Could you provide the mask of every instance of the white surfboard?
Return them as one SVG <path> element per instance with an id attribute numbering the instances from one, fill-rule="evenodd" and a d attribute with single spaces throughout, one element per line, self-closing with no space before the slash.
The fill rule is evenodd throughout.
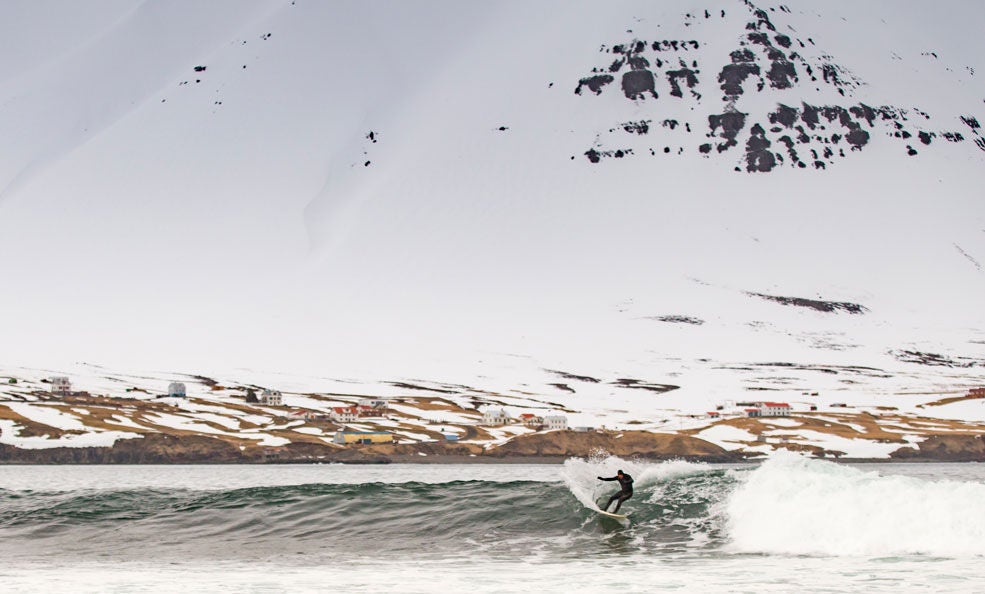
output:
<path id="1" fill-rule="evenodd" d="M 596 509 L 597 513 L 609 517 L 617 519 L 625 519 L 628 517 L 625 515 L 618 514 L 600 510 L 602 509 Z"/>

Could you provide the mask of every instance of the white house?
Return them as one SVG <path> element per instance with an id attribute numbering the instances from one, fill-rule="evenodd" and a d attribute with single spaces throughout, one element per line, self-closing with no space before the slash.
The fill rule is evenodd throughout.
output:
<path id="1" fill-rule="evenodd" d="M 54 376 L 50 378 L 51 386 L 51 394 L 66 395 L 71 394 L 71 382 L 67 376 Z"/>
<path id="2" fill-rule="evenodd" d="M 762 416 L 772 417 L 783 416 L 790 416 L 791 412 L 791 407 L 788 403 L 776 402 L 764 402 L 759 406 L 762 410 Z"/>
<path id="3" fill-rule="evenodd" d="M 564 430 L 568 429 L 568 423 L 566 415 L 552 414 L 550 415 L 546 415 L 543 419 L 543 424 L 546 430 Z"/>
<path id="4" fill-rule="evenodd" d="M 264 389 L 259 399 L 261 404 L 273 406 L 282 406 L 282 393 L 276 390 Z"/>
<path id="5" fill-rule="evenodd" d="M 337 423 L 347 423 L 356 422 L 359 417 L 359 407 L 351 406 L 349 407 L 334 407 L 330 413 L 331 419 Z"/>
<path id="6" fill-rule="evenodd" d="M 171 382 L 168 387 L 168 397 L 186 397 L 186 387 L 184 383 L 178 382 Z"/>
<path id="7" fill-rule="evenodd" d="M 509 423 L 511 419 L 505 410 L 501 408 L 496 409 L 490 408 L 484 411 L 482 422 L 485 425 L 504 425 Z"/>
<path id="8" fill-rule="evenodd" d="M 758 402 L 753 404 L 750 408 L 745 409 L 746 415 L 750 417 L 769 417 L 790 416 L 792 408 L 788 403 L 774 402 Z"/>
<path id="9" fill-rule="evenodd" d="M 372 409 L 380 409 L 384 411 L 388 408 L 387 400 L 383 399 L 375 398 L 363 398 L 358 401 L 358 406 L 365 407 Z"/>

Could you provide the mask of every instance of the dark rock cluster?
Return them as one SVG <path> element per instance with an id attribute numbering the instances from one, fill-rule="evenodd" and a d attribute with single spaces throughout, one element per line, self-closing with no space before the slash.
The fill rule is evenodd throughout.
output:
<path id="1" fill-rule="evenodd" d="M 749 292 L 748 295 L 788 306 L 804 307 L 825 313 L 838 313 L 842 312 L 852 314 L 863 314 L 869 312 L 868 308 L 859 304 L 848 302 L 837 302 L 795 297 L 777 296 L 759 293 Z"/>
<path id="2" fill-rule="evenodd" d="M 858 103 L 814 105 L 802 99 L 797 89 L 819 90 L 824 86 L 836 90 L 840 97 L 849 98 L 863 82 L 827 53 L 808 60 L 801 52 L 816 42 L 811 38 L 801 39 L 779 31 L 770 13 L 792 13 L 785 5 L 767 12 L 748 0 L 741 0 L 749 15 L 736 39 L 736 46 L 717 67 L 711 64 L 712 80 L 703 80 L 699 60 L 709 60 L 709 56 L 697 54 L 703 43 L 696 39 L 633 40 L 600 47 L 609 63 L 593 68 L 590 75 L 580 79 L 574 93 L 600 95 L 617 82 L 625 99 L 647 107 L 652 100 L 654 117 L 612 127 L 609 135 L 624 132 L 642 136 L 652 131 L 651 122 L 658 121 L 663 101 L 693 101 L 695 113 L 702 100 L 701 85 L 715 84 L 721 92 L 722 107 L 702 110 L 707 116 L 698 116 L 693 130 L 704 129 L 707 141 L 697 143 L 697 152 L 709 158 L 737 149 L 741 154 L 739 171 L 767 173 L 782 165 L 803 169 L 823 169 L 869 145 L 874 135 L 881 134 L 900 141 L 907 156 L 919 155 L 918 146 L 930 146 L 936 138 L 951 142 L 964 142 L 969 135 L 976 146 L 985 151 L 985 141 L 979 121 L 973 114 L 959 117 L 966 130 L 928 129 L 931 116 L 918 108 L 902 108 L 890 105 L 874 106 Z M 776 107 L 767 113 L 745 113 L 736 106 L 742 97 L 756 93 L 769 93 L 777 96 Z M 631 155 L 633 151 L 624 147 L 609 149 L 602 138 L 584 156 L 593 163 Z M 674 131 L 681 123 L 684 133 L 692 133 L 692 122 L 663 121 L 663 127 Z M 683 146 L 675 151 L 666 146 L 661 150 L 655 146 L 638 154 L 684 154 Z M 702 12 L 685 15 L 688 27 Z M 704 19 L 716 18 L 717 14 L 704 9 Z"/>

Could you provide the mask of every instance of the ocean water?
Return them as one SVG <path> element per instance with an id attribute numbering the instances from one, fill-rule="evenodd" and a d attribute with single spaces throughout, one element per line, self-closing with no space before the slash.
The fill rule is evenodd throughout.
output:
<path id="1" fill-rule="evenodd" d="M 509 592 L 662 592 L 985 592 L 985 464 L 881 464 L 850 466 L 780 454 L 759 465 L 712 465 L 677 462 L 656 463 L 614 459 L 569 460 L 562 465 L 210 466 L 0 466 L 0 591 L 5 592 Z M 630 516 L 624 523 L 597 515 L 591 507 L 617 489 L 596 479 L 620 468 L 636 477 L 636 494 L 622 508 Z"/>

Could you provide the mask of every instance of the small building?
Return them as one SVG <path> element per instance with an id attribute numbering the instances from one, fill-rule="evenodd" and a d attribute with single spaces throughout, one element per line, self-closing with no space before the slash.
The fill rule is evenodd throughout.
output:
<path id="1" fill-rule="evenodd" d="M 168 397 L 186 397 L 186 387 L 184 383 L 180 382 L 171 382 L 168 387 Z"/>
<path id="2" fill-rule="evenodd" d="M 524 413 L 519 416 L 519 419 L 525 427 L 533 428 L 540 427 L 543 423 L 543 418 L 534 414 L 530 413 Z"/>
<path id="3" fill-rule="evenodd" d="M 790 416 L 792 408 L 788 403 L 774 402 L 756 402 L 754 403 L 741 403 L 749 407 L 744 409 L 744 414 L 748 417 L 767 417 Z"/>
<path id="4" fill-rule="evenodd" d="M 552 414 L 550 415 L 546 415 L 543 419 L 543 424 L 546 430 L 568 430 L 568 421 L 566 416 L 557 414 Z"/>
<path id="5" fill-rule="evenodd" d="M 776 402 L 764 402 L 759 405 L 762 411 L 762 416 L 767 417 L 790 416 L 792 408 L 788 403 Z"/>
<path id="6" fill-rule="evenodd" d="M 288 418 L 293 420 L 297 420 L 312 421 L 317 419 L 318 415 L 316 411 L 305 409 L 296 409 L 288 412 Z"/>
<path id="7" fill-rule="evenodd" d="M 447 433 L 442 435 L 443 439 L 447 442 L 458 442 L 460 437 L 456 434 L 451 433 Z"/>
<path id="8" fill-rule="evenodd" d="M 394 443 L 394 434 L 387 432 L 351 431 L 337 431 L 334 436 L 333 442 L 340 445 Z"/>
<path id="9" fill-rule="evenodd" d="M 707 418 L 712 419 L 720 419 L 722 414 L 718 411 L 710 411 L 706 413 Z"/>
<path id="10" fill-rule="evenodd" d="M 385 407 L 377 407 L 364 404 L 359 404 L 354 407 L 350 407 L 355 409 L 360 417 L 373 418 L 385 417 L 388 409 Z"/>
<path id="11" fill-rule="evenodd" d="M 271 406 L 281 406 L 283 403 L 281 392 L 276 390 L 264 389 L 259 399 L 261 404 Z"/>
<path id="12" fill-rule="evenodd" d="M 59 395 L 63 396 L 71 394 L 72 390 L 71 382 L 67 376 L 54 376 L 50 378 L 51 386 L 51 393 L 55 395 Z"/>
<path id="13" fill-rule="evenodd" d="M 587 433 L 596 431 L 596 427 L 584 426 L 579 426 L 572 429 L 576 432 L 583 433 Z"/>
<path id="14" fill-rule="evenodd" d="M 284 457 L 287 452 L 287 449 L 283 447 L 267 447 L 262 450 L 262 457 L 264 461 L 278 460 Z"/>
<path id="15" fill-rule="evenodd" d="M 490 408 L 485 411 L 484 410 L 482 422 L 485 425 L 504 425 L 509 423 L 511 419 L 505 410 L 501 408 L 495 409 Z"/>
<path id="16" fill-rule="evenodd" d="M 384 410 L 384 411 L 388 408 L 388 404 L 387 400 L 379 398 L 363 398 L 358 401 L 357 405 L 361 407 L 366 407 L 372 409 L 380 410 Z"/>
<path id="17" fill-rule="evenodd" d="M 330 416 L 332 420 L 338 423 L 349 423 L 357 421 L 360 415 L 358 407 L 352 406 L 348 407 L 334 407 L 331 411 Z"/>

